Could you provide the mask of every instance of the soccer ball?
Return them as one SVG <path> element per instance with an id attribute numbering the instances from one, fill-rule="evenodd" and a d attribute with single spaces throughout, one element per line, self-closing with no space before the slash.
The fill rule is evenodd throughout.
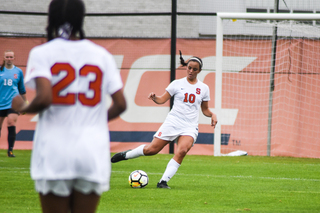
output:
<path id="1" fill-rule="evenodd" d="M 133 188 L 141 188 L 145 187 L 148 183 L 148 176 L 144 171 L 140 170 L 134 170 L 129 176 L 129 185 Z"/>

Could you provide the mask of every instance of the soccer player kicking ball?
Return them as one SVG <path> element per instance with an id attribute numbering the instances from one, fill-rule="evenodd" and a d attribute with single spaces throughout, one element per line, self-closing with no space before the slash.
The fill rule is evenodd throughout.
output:
<path id="1" fill-rule="evenodd" d="M 112 163 L 139 157 L 140 156 L 148 156 L 158 154 L 169 142 L 176 140 L 177 142 L 177 150 L 173 157 L 169 162 L 163 175 L 157 185 L 158 188 L 171 188 L 166 184 L 175 174 L 180 166 L 184 158 L 195 142 L 198 135 L 198 129 L 199 109 L 201 109 L 204 115 L 211 118 L 211 126 L 215 127 L 217 123 L 217 118 L 215 114 L 211 112 L 208 106 L 208 102 L 210 99 L 210 94 L 209 87 L 198 79 L 197 76 L 200 72 L 203 66 L 202 60 L 197 57 L 191 57 L 186 63 L 180 53 L 180 61 L 182 66 L 186 66 L 187 76 L 184 78 L 176 80 L 170 83 L 165 92 L 160 96 L 155 95 L 152 91 L 147 98 L 152 100 L 157 104 L 164 104 L 174 95 L 174 104 L 171 110 L 167 116 L 164 122 L 155 134 L 151 143 L 147 145 L 142 145 L 132 150 L 129 150 L 117 153 L 110 159 Z"/>

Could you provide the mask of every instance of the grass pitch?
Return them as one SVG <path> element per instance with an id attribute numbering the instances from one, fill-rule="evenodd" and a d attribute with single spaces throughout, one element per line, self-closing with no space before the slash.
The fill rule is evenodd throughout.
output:
<path id="1" fill-rule="evenodd" d="M 112 164 L 111 190 L 102 195 L 97 212 L 130 212 L 134 213 L 153 212 L 189 212 L 193 213 L 212 212 L 314 212 L 320 212 L 320 159 L 291 158 L 283 157 L 263 157 L 253 156 L 231 157 L 196 156 L 187 156 L 176 174 L 168 184 L 172 189 L 157 189 L 156 185 L 163 173 L 168 162 L 173 156 L 161 154 L 149 157 L 143 157 Z M 16 158 L 8 158 L 5 150 L 0 150 L 0 213 L 41 212 L 38 196 L 34 189 L 33 181 L 31 180 L 29 171 L 31 151 L 15 151 Z M 144 170 L 149 175 L 149 183 L 144 189 L 132 189 L 128 184 L 128 175 L 136 169 Z"/>

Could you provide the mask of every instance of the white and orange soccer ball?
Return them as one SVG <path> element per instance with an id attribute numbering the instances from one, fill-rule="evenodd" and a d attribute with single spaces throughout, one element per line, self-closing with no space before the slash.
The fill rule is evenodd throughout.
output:
<path id="1" fill-rule="evenodd" d="M 149 180 L 148 177 L 147 173 L 141 170 L 134 170 L 129 176 L 129 185 L 133 188 L 141 188 L 145 187 L 148 183 Z"/>

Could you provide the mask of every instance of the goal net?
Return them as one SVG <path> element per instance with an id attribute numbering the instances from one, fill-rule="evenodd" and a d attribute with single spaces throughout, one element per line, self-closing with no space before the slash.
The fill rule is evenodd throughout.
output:
<path id="1" fill-rule="evenodd" d="M 232 13 L 217 13 L 216 49 L 215 105 L 214 107 L 220 121 L 215 129 L 214 144 L 214 155 L 218 156 L 238 150 L 246 151 L 250 155 L 284 156 L 320 158 L 320 94 L 320 14 L 284 14 Z M 228 113 L 223 113 L 228 109 L 237 109 L 237 114 L 233 124 L 225 125 L 223 121 L 229 117 Z M 230 141 L 226 144 L 221 144 L 224 135 L 228 135 Z"/>

